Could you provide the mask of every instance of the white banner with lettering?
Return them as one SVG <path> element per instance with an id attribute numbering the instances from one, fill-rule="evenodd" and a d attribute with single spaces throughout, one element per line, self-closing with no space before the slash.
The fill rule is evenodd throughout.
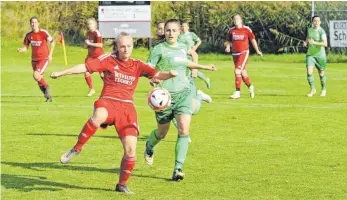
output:
<path id="1" fill-rule="evenodd" d="M 347 47 L 347 20 L 333 20 L 335 21 L 330 21 L 330 25 L 329 30 L 330 28 L 330 35 L 329 33 L 330 39 L 330 47 Z"/>

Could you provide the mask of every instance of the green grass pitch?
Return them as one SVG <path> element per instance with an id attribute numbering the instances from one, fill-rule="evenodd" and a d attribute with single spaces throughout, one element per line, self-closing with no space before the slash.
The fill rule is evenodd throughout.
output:
<path id="1" fill-rule="evenodd" d="M 320 88 L 318 75 L 315 70 L 317 95 L 311 98 L 305 97 L 309 90 L 305 73 L 304 55 L 292 56 L 292 59 L 302 59 L 301 63 L 294 63 L 278 61 L 255 61 L 256 57 L 251 57 L 248 66 L 248 71 L 252 82 L 255 86 L 256 96 L 253 100 L 249 98 L 247 88 L 243 85 L 241 90 L 242 98 L 237 100 L 228 99 L 234 90 L 233 64 L 231 60 L 220 60 L 213 56 L 202 56 L 201 64 L 215 63 L 219 70 L 215 72 L 204 72 L 212 79 L 212 88 L 208 90 L 201 80 L 197 81 L 199 88 L 212 96 L 214 102 L 210 104 L 203 103 L 200 113 L 193 117 L 190 134 L 192 139 L 184 168 L 186 175 L 185 180 L 178 182 L 170 182 L 174 161 L 174 148 L 177 132 L 172 126 L 166 139 L 157 146 L 155 154 L 155 162 L 153 166 L 146 166 L 143 157 L 145 140 L 155 125 L 154 113 L 146 106 L 146 96 L 150 89 L 147 79 L 142 78 L 136 91 L 135 100 L 141 131 L 137 148 L 137 164 L 127 186 L 137 194 L 132 196 L 116 193 L 113 189 L 118 180 L 120 162 L 123 151 L 118 137 L 113 127 L 109 127 L 106 131 L 99 130 L 85 146 L 82 152 L 66 165 L 59 164 L 59 156 L 74 145 L 80 130 L 93 111 L 93 103 L 99 96 L 86 97 L 88 90 L 83 75 L 69 76 L 56 80 L 48 79 L 50 73 L 64 68 L 60 45 L 56 47 L 53 63 L 48 66 L 45 77 L 50 86 L 53 97 L 53 103 L 46 103 L 32 77 L 29 52 L 25 54 L 19 54 L 14 50 L 22 44 L 18 43 L 2 44 L 1 79 L 1 151 L 1 190 L 2 199 L 19 200 L 103 199 L 251 199 L 347 199 L 347 150 L 346 139 L 347 95 L 346 91 L 347 79 L 346 64 L 338 64 L 328 63 L 327 72 L 327 97 L 319 97 Z M 69 66 L 83 62 L 87 51 L 77 47 L 68 47 Z M 93 82 L 99 95 L 103 84 L 97 74 L 93 74 Z M 144 50 L 135 50 L 134 56 L 145 60 L 148 52 Z"/>

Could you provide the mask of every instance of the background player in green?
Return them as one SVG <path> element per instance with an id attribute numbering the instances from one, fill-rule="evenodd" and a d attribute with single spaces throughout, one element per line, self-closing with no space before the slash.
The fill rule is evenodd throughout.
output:
<path id="1" fill-rule="evenodd" d="M 316 93 L 316 91 L 314 83 L 313 68 L 316 67 L 318 71 L 320 78 L 322 90 L 320 96 L 326 96 L 326 77 L 324 72 L 326 67 L 327 60 L 325 51 L 325 47 L 327 47 L 327 37 L 324 29 L 320 27 L 321 22 L 319 16 L 313 16 L 312 21 L 313 27 L 308 28 L 307 38 L 306 39 L 306 43 L 304 43 L 304 47 L 308 45 L 308 49 L 306 57 L 307 77 L 308 82 L 311 88 L 310 93 L 306 96 L 311 97 Z"/>
<path id="2" fill-rule="evenodd" d="M 156 70 L 163 71 L 177 70 L 177 76 L 170 81 L 164 81 L 158 85 L 168 90 L 171 95 L 171 105 L 163 111 L 155 112 L 157 123 L 157 128 L 152 131 L 146 143 L 145 158 L 146 162 L 151 165 L 153 164 L 153 147 L 157 144 L 166 136 L 170 127 L 170 121 L 174 118 L 176 118 L 178 125 L 178 136 L 175 149 L 175 165 L 172 179 L 177 181 L 184 179 L 184 174 L 182 171 L 182 167 L 188 151 L 189 139 L 189 133 L 192 111 L 192 96 L 190 82 L 186 74 L 187 67 L 194 69 L 200 69 L 215 70 L 215 65 L 204 66 L 187 60 L 187 50 L 186 45 L 177 42 L 177 39 L 180 32 L 180 21 L 172 19 L 165 22 L 165 32 L 166 42 L 161 43 L 153 48 L 147 62 L 156 67 Z"/>
<path id="3" fill-rule="evenodd" d="M 181 25 L 182 28 L 182 32 L 179 36 L 178 41 L 183 43 L 187 45 L 189 51 L 188 54 L 190 54 L 192 57 L 192 61 L 196 63 L 198 63 L 198 55 L 196 51 L 199 46 L 200 46 L 202 42 L 200 38 L 193 32 L 190 32 L 189 29 L 189 24 L 186 22 L 182 22 Z M 198 77 L 203 80 L 206 84 L 207 88 L 210 88 L 210 79 L 207 77 L 201 72 L 195 69 L 193 69 L 192 72 L 192 77 L 196 78 L 197 77 Z"/>
<path id="4" fill-rule="evenodd" d="M 152 45 L 153 47 L 159 44 L 160 43 L 165 41 L 164 27 L 165 23 L 164 21 L 160 21 L 156 23 L 156 35 L 153 39 L 152 41 Z"/>

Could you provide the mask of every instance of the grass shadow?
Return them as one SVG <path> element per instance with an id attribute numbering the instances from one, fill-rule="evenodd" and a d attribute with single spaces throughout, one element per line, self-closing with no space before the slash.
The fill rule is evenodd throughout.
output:
<path id="1" fill-rule="evenodd" d="M 119 168 L 105 169 L 95 167 L 85 166 L 70 165 L 57 163 L 58 162 L 43 162 L 29 163 L 9 162 L 1 162 L 1 164 L 8 165 L 14 167 L 20 167 L 26 169 L 37 171 L 44 171 L 44 168 L 55 169 L 65 170 L 78 171 L 97 172 L 106 173 L 119 174 L 120 170 Z M 132 174 L 132 176 L 143 178 L 159 179 L 164 180 L 169 180 L 171 179 L 161 177 L 153 176 L 140 175 L 135 173 Z M 135 171 L 139 171 L 137 168 Z"/>
<path id="2" fill-rule="evenodd" d="M 47 182 L 46 177 L 38 176 L 18 175 L 10 174 L 1 174 L 1 186 L 7 189 L 16 189 L 23 192 L 30 192 L 35 190 L 42 191 L 57 191 L 65 189 L 79 189 L 88 190 L 109 191 L 114 191 L 110 189 L 101 188 L 83 187 L 62 183 L 60 183 L 52 181 L 48 181 Z"/>

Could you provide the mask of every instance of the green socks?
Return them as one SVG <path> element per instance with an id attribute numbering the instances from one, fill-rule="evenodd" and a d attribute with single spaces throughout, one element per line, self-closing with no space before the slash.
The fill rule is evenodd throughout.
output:
<path id="1" fill-rule="evenodd" d="M 313 87 L 314 88 L 315 88 L 314 83 L 314 77 L 311 73 L 311 75 L 307 75 L 307 79 L 309 84 L 312 90 Z"/>
<path id="2" fill-rule="evenodd" d="M 189 141 L 189 136 L 181 136 L 179 134 L 176 142 L 175 153 L 175 169 L 182 169 L 182 166 L 184 162 L 188 151 Z"/>
<path id="3" fill-rule="evenodd" d="M 157 137 L 156 133 L 156 129 L 154 129 L 151 133 L 148 139 L 149 143 L 147 144 L 149 144 L 149 148 L 153 149 L 155 145 L 159 143 L 161 139 Z"/>
<path id="4" fill-rule="evenodd" d="M 325 90 L 326 88 L 326 76 L 324 75 L 325 76 L 320 76 L 320 78 L 322 90 Z"/>

